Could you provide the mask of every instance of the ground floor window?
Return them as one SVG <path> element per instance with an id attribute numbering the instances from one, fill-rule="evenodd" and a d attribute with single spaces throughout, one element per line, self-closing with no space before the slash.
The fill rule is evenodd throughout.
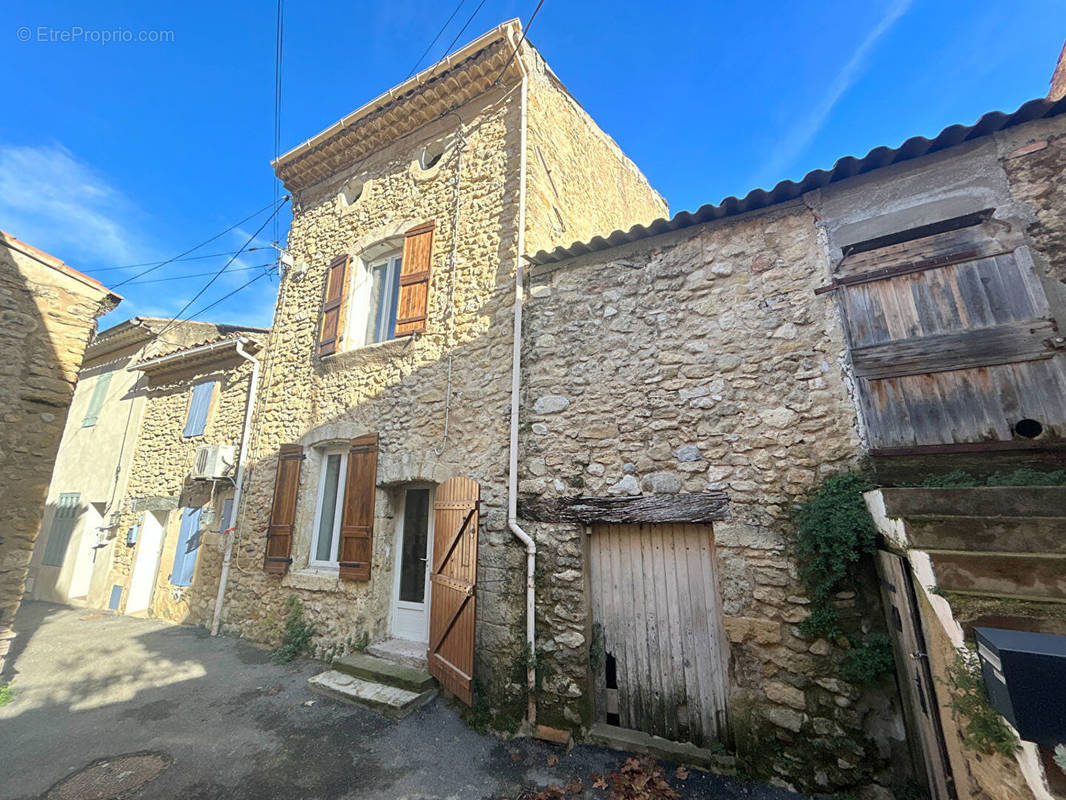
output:
<path id="1" fill-rule="evenodd" d="M 344 492 L 346 480 L 347 464 L 347 450 L 340 448 L 322 450 L 320 474 L 311 551 L 309 562 L 311 566 L 337 566 Z"/>
<path id="2" fill-rule="evenodd" d="M 405 491 L 400 573 L 399 600 L 403 602 L 423 603 L 425 596 L 426 573 L 429 526 L 430 491 L 428 488 L 412 488 Z"/>

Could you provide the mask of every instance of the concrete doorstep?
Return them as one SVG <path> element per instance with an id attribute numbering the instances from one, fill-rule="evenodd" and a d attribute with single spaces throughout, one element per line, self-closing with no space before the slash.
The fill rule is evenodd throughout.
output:
<path id="1" fill-rule="evenodd" d="M 359 704 L 395 719 L 401 719 L 429 702 L 437 694 L 435 689 L 417 693 L 400 688 L 366 680 L 335 670 L 330 670 L 312 677 L 308 681 L 308 685 L 312 690 L 338 700 Z"/>

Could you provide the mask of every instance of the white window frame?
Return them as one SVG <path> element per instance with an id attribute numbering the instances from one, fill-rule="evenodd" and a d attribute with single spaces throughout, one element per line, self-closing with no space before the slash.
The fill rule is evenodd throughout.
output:
<path id="1" fill-rule="evenodd" d="M 350 448 L 338 446 L 319 448 L 319 473 L 316 505 L 308 558 L 308 566 L 313 567 L 339 569 L 338 556 L 340 541 L 340 529 L 342 524 L 348 460 L 345 456 Z M 322 516 L 328 458 L 332 455 L 340 455 L 340 468 L 338 474 L 337 498 L 332 530 L 333 537 L 330 552 L 330 561 L 318 560 L 315 556 L 318 550 L 318 542 L 321 531 L 320 525 Z"/>
<path id="2" fill-rule="evenodd" d="M 358 348 L 371 346 L 389 341 L 395 338 L 395 332 L 387 329 L 388 317 L 377 321 L 375 334 L 378 341 L 367 341 L 366 332 L 371 301 L 372 276 L 373 268 L 386 264 L 385 280 L 390 284 L 396 281 L 402 266 L 402 246 L 391 239 L 365 251 L 357 260 L 357 268 L 349 299 L 348 331 L 345 340 L 352 343 L 351 348 Z"/>

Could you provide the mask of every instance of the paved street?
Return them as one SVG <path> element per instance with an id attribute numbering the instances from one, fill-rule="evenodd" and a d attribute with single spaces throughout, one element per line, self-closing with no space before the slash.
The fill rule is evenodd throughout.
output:
<path id="1" fill-rule="evenodd" d="M 0 798 L 78 797 L 57 784 L 92 763 L 130 753 L 156 752 L 158 764 L 169 763 L 156 778 L 125 798 L 239 799 L 288 798 L 529 798 L 548 785 L 581 781 L 587 797 L 607 797 L 607 792 L 591 789 L 594 775 L 615 771 L 626 755 L 591 747 L 576 747 L 569 755 L 549 745 L 523 740 L 508 742 L 474 732 L 440 699 L 400 723 L 311 694 L 306 679 L 324 668 L 321 663 L 305 661 L 281 667 L 271 663 L 266 652 L 234 639 L 212 639 L 202 630 L 40 603 L 26 603 L 17 619 L 18 636 L 5 678 L 13 679 L 15 700 L 0 709 Z M 684 797 L 782 799 L 796 796 L 691 771 L 683 782 L 667 764 L 667 776 Z"/>

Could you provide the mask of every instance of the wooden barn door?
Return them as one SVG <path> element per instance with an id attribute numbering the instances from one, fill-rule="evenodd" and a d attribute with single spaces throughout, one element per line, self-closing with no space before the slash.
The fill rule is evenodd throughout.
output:
<path id="1" fill-rule="evenodd" d="M 723 628 L 712 533 L 710 525 L 674 524 L 610 525 L 594 526 L 590 541 L 590 582 L 594 627 L 593 668 L 599 721 L 705 747 L 730 740 L 726 710 L 728 662 L 728 647 Z"/>
<path id="2" fill-rule="evenodd" d="M 468 705 L 472 704 L 475 627 L 477 559 L 480 488 L 476 481 L 460 477 L 446 481 L 436 489 L 434 507 L 434 538 L 432 552 L 433 564 L 431 576 L 430 637 L 428 656 L 428 671 L 447 689 Z"/>
<path id="3" fill-rule="evenodd" d="M 871 246 L 846 256 L 839 264 L 833 285 L 840 297 L 862 411 L 873 452 L 906 452 L 913 448 L 1001 449 L 1066 438 L 1066 360 L 1046 296 L 1027 247 L 1000 224 L 981 218 L 964 227 L 884 246 Z"/>

